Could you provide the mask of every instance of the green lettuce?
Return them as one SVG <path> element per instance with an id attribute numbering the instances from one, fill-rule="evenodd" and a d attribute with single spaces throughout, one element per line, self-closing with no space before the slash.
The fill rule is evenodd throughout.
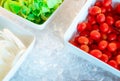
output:
<path id="1" fill-rule="evenodd" d="M 0 6 L 1 6 L 10 11 L 22 17 L 31 21 L 35 23 L 40 24 L 44 23 L 51 15 L 60 5 L 63 1 L 64 0 L 1 0 L 0 2 Z"/>

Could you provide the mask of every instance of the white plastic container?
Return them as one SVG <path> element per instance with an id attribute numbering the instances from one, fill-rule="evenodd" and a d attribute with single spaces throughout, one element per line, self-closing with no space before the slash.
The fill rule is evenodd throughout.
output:
<path id="1" fill-rule="evenodd" d="M 83 58 L 84 59 L 85 59 L 94 64 L 102 68 L 107 71 L 112 73 L 117 76 L 120 77 L 120 71 L 112 67 L 98 59 L 91 55 L 83 51 L 70 43 L 69 42 L 70 39 L 74 36 L 77 31 L 77 28 L 76 28 L 79 22 L 81 22 L 85 20 L 86 20 L 86 18 L 88 14 L 88 9 L 92 6 L 90 5 L 95 5 L 93 4 L 97 1 L 95 0 L 87 0 L 87 2 L 86 3 L 80 11 L 79 13 L 74 20 L 66 32 L 64 38 L 65 44 L 71 51 L 72 49 L 72 52 L 78 56 Z M 112 3 L 120 2 L 120 0 L 111 0 L 114 2 Z"/>
<path id="2" fill-rule="evenodd" d="M 9 20 L 7 20 L 2 16 L 0 16 L 0 30 L 4 29 L 2 28 L 7 28 L 8 29 L 20 39 L 26 47 L 27 48 L 23 54 L 17 57 L 17 60 L 15 56 L 15 60 L 16 59 L 15 63 L 11 69 L 9 71 L 2 81 L 9 81 L 12 76 L 14 75 L 21 65 L 25 59 L 27 55 L 28 55 L 32 48 L 34 44 L 35 40 L 35 38 L 33 34 L 29 32 L 24 29 L 23 29 L 17 25 L 13 23 Z"/>
<path id="3" fill-rule="evenodd" d="M 26 19 L 20 16 L 15 14 L 10 11 L 9 11 L 4 8 L 0 7 L 0 13 L 2 13 L 2 15 L 3 15 L 8 18 L 10 18 L 13 22 L 17 22 L 15 21 L 20 22 L 17 24 L 23 24 L 28 27 L 31 27 L 35 29 L 43 30 L 46 26 L 55 16 L 55 13 L 56 15 L 59 10 L 61 6 L 62 8 L 62 6 L 64 2 L 64 0 L 60 5 L 51 15 L 43 24 L 37 24 Z"/>

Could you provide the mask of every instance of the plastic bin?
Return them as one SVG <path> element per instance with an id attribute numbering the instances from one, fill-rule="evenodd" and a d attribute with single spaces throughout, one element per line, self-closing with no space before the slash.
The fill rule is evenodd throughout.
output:
<path id="1" fill-rule="evenodd" d="M 93 4 L 97 1 L 95 0 L 87 0 L 87 2 L 86 3 L 80 11 L 79 13 L 73 21 L 72 23 L 66 32 L 64 38 L 65 43 L 66 47 L 68 47 L 72 52 L 78 56 L 83 58 L 84 59 L 85 59 L 94 64 L 102 68 L 107 71 L 112 73 L 117 76 L 120 77 L 120 71 L 114 68 L 98 59 L 89 54 L 78 48 L 70 43 L 69 42 L 70 39 L 76 34 L 77 30 L 77 28 L 76 28 L 79 22 L 81 22 L 85 20 L 86 20 L 86 18 L 88 14 L 88 9 L 93 5 L 95 5 Z M 114 4 L 114 3 L 119 2 L 120 2 L 120 0 L 113 0 L 113 6 Z"/>
<path id="2" fill-rule="evenodd" d="M 2 16 L 0 16 L 0 30 L 2 30 L 4 28 L 8 29 L 20 39 L 26 47 L 26 50 L 24 51 L 25 52 L 17 56 L 17 53 L 15 59 L 14 58 L 14 63 L 12 67 L 7 73 L 7 74 L 3 79 L 2 81 L 9 81 L 10 79 L 15 73 L 23 62 L 25 60 L 26 56 L 28 56 L 29 53 L 33 47 L 34 43 L 35 43 L 35 39 L 34 35 L 30 32 L 29 32 L 24 29 L 23 29 L 19 26 L 13 23 L 9 20 L 8 20 Z"/>
<path id="3" fill-rule="evenodd" d="M 10 18 L 13 22 L 17 21 L 19 23 L 17 24 L 22 24 L 28 27 L 31 27 L 35 29 L 43 30 L 46 26 L 55 16 L 55 13 L 56 15 L 59 10 L 61 6 L 62 8 L 62 4 L 63 6 L 64 0 L 59 6 L 51 15 L 43 24 L 37 24 L 22 17 L 13 13 L 14 12 L 9 11 L 2 7 L 0 7 L 0 13 L 2 13 L 5 17 Z"/>

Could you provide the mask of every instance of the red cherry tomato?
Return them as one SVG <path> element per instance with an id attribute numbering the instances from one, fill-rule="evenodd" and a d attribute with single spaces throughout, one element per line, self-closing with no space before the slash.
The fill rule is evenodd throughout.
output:
<path id="1" fill-rule="evenodd" d="M 101 37 L 104 41 L 105 40 L 108 38 L 107 34 L 103 33 L 101 33 Z"/>
<path id="2" fill-rule="evenodd" d="M 72 45 L 77 46 L 79 45 L 77 43 L 73 41 L 69 41 Z"/>
<path id="3" fill-rule="evenodd" d="M 97 40 L 100 39 L 101 35 L 100 32 L 96 31 L 98 30 L 93 30 L 90 32 L 90 36 L 93 40 Z"/>
<path id="4" fill-rule="evenodd" d="M 100 58 L 102 61 L 107 63 L 109 59 L 107 55 L 106 54 L 102 54 L 101 58 Z"/>
<path id="5" fill-rule="evenodd" d="M 91 50 L 98 49 L 98 46 L 95 44 L 91 44 L 90 47 Z"/>
<path id="6" fill-rule="evenodd" d="M 77 36 L 74 38 L 74 42 L 78 44 L 79 44 L 78 41 L 79 36 Z"/>
<path id="7" fill-rule="evenodd" d="M 86 23 L 87 25 L 86 30 L 91 31 L 92 29 L 92 24 L 88 22 Z"/>
<path id="8" fill-rule="evenodd" d="M 106 50 L 103 52 L 109 57 L 107 58 L 111 59 L 112 55 L 110 51 Z"/>
<path id="9" fill-rule="evenodd" d="M 110 33 L 108 36 L 108 40 L 111 41 L 112 41 L 116 40 L 117 36 L 115 33 Z"/>
<path id="10" fill-rule="evenodd" d="M 103 0 L 103 4 L 106 8 L 107 7 L 112 4 L 112 0 Z"/>
<path id="11" fill-rule="evenodd" d="M 118 20 L 115 22 L 115 26 L 118 28 L 120 28 L 120 20 Z"/>
<path id="12" fill-rule="evenodd" d="M 90 52 L 91 55 L 97 58 L 101 58 L 102 54 L 102 52 L 100 50 L 96 49 L 92 50 Z"/>
<path id="13" fill-rule="evenodd" d="M 95 1 L 95 6 L 101 7 L 102 5 L 102 1 L 97 1 L 96 3 Z"/>
<path id="14" fill-rule="evenodd" d="M 105 33 L 106 32 L 108 32 L 109 28 L 108 24 L 106 23 L 102 23 L 100 26 L 100 30 Z"/>
<path id="15" fill-rule="evenodd" d="M 105 21 L 105 15 L 101 13 L 102 14 L 98 14 L 96 20 L 97 18 L 97 22 L 100 23 L 101 23 Z"/>
<path id="16" fill-rule="evenodd" d="M 88 15 L 88 21 L 90 24 L 91 25 L 96 24 L 96 21 L 95 17 L 90 15 L 89 17 Z"/>
<path id="17" fill-rule="evenodd" d="M 80 36 L 84 36 L 88 37 L 89 35 L 89 31 L 87 30 L 83 31 L 80 33 Z"/>
<path id="18" fill-rule="evenodd" d="M 109 43 L 105 40 L 103 40 L 99 42 L 98 46 L 100 50 L 102 50 L 106 49 L 106 48 L 108 44 Z"/>
<path id="19" fill-rule="evenodd" d="M 120 55 L 117 55 L 116 60 L 117 63 L 120 64 Z"/>
<path id="20" fill-rule="evenodd" d="M 116 51 L 117 47 L 116 43 L 112 42 L 110 44 L 109 42 L 107 49 L 108 47 L 108 50 L 112 52 Z"/>
<path id="21" fill-rule="evenodd" d="M 81 44 L 88 44 L 89 41 L 87 37 L 83 36 L 81 36 L 78 38 L 78 42 Z"/>
<path id="22" fill-rule="evenodd" d="M 106 7 L 106 11 L 109 13 L 111 13 L 113 8 L 112 7 L 111 5 L 110 5 Z"/>
<path id="23" fill-rule="evenodd" d="M 88 45 L 81 45 L 80 48 L 81 49 L 86 52 L 89 52 L 89 48 Z"/>
<path id="24" fill-rule="evenodd" d="M 115 10 L 116 10 L 117 13 L 120 14 L 120 3 L 118 3 Z"/>
<path id="25" fill-rule="evenodd" d="M 105 7 L 101 7 L 101 13 L 106 13 L 106 8 Z"/>
<path id="26" fill-rule="evenodd" d="M 111 16 L 107 16 L 106 19 L 107 24 L 109 25 L 113 25 L 114 21 L 113 17 Z"/>
<path id="27" fill-rule="evenodd" d="M 116 68 L 118 67 L 118 65 L 116 61 L 114 60 L 110 60 L 109 62 L 108 60 L 108 64 L 113 67 Z"/>
<path id="28" fill-rule="evenodd" d="M 77 27 L 77 31 L 80 32 L 81 32 L 86 29 L 86 23 L 84 22 L 80 23 L 79 23 Z"/>
<path id="29" fill-rule="evenodd" d="M 107 32 L 109 34 L 113 31 L 113 27 L 111 26 L 110 26 Z"/>
<path id="30" fill-rule="evenodd" d="M 96 24 L 95 23 L 92 27 L 92 30 L 96 30 L 99 31 L 99 26 Z"/>
<path id="31" fill-rule="evenodd" d="M 93 15 L 97 15 L 97 14 L 101 13 L 101 8 L 97 6 L 92 6 L 89 10 L 89 14 Z"/>

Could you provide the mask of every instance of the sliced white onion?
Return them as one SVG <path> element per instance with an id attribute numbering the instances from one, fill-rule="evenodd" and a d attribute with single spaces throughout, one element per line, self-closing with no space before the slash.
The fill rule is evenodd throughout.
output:
<path id="1" fill-rule="evenodd" d="M 15 55 L 11 53 L 7 50 L 4 48 L 0 48 L 0 56 L 3 61 L 8 64 L 12 64 L 10 63 L 14 60 L 12 59 L 15 59 Z"/>
<path id="2" fill-rule="evenodd" d="M 0 48 L 6 48 L 6 50 L 7 50 L 12 54 L 16 55 L 16 53 L 20 50 L 17 46 L 17 45 L 11 42 L 12 41 L 4 40 L 0 40 Z"/>
<path id="3" fill-rule="evenodd" d="M 2 79 L 11 67 L 15 64 L 16 64 L 16 63 L 20 57 L 24 52 L 26 49 L 25 45 L 22 43 L 22 41 L 11 32 L 7 29 L 3 29 L 3 31 L 0 31 L 0 81 L 2 80 Z"/>
<path id="4" fill-rule="evenodd" d="M 18 46 L 20 49 L 25 49 L 26 48 L 25 45 L 20 41 L 22 40 L 20 40 L 11 32 L 7 29 L 5 29 L 3 30 L 5 35 L 9 38 L 13 40 Z"/>

